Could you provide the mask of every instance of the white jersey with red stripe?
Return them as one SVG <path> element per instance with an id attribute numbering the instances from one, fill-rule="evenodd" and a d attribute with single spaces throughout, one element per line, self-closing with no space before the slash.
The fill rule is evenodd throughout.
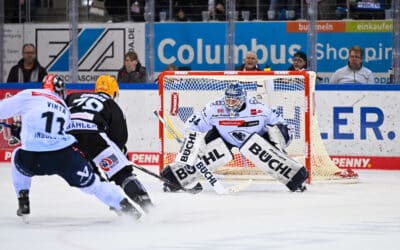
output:
<path id="1" fill-rule="evenodd" d="M 70 111 L 62 98 L 55 93 L 51 91 L 43 89 L 26 89 L 11 97 L 5 99 L 0 102 L 0 119 L 8 118 L 13 116 L 20 115 L 22 124 L 21 131 L 21 141 L 22 149 L 29 151 L 41 152 L 44 151 L 53 151 L 65 148 L 77 140 L 71 135 L 64 132 L 70 121 Z"/>
<path id="2" fill-rule="evenodd" d="M 274 110 L 261 103 L 254 97 L 247 97 L 244 105 L 241 110 L 232 116 L 229 109 L 226 108 L 224 98 L 223 97 L 215 101 L 206 105 L 202 111 L 194 114 L 186 121 L 185 126 L 186 129 L 205 133 L 214 127 L 218 130 L 222 138 L 227 142 L 237 147 L 241 146 L 252 133 L 257 133 L 261 136 L 268 131 L 267 125 L 286 124 L 284 118 Z"/>

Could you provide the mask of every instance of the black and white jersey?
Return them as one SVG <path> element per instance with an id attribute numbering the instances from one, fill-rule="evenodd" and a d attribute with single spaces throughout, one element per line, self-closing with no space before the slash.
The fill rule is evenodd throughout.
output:
<path id="1" fill-rule="evenodd" d="M 123 112 L 117 103 L 108 95 L 104 93 L 81 92 L 79 93 L 73 93 L 68 95 L 65 100 L 71 112 L 71 122 L 67 129 L 71 134 L 94 133 L 100 133 L 105 132 L 110 139 L 121 148 L 123 148 L 127 141 L 128 135 L 126 120 Z"/>

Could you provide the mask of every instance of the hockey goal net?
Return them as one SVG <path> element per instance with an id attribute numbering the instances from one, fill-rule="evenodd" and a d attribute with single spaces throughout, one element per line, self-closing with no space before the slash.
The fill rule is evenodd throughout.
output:
<path id="1" fill-rule="evenodd" d="M 161 99 L 161 107 L 160 114 L 178 137 L 182 137 L 184 132 L 184 122 L 195 112 L 199 111 L 208 103 L 223 96 L 224 91 L 228 84 L 235 82 L 240 82 L 246 90 L 248 96 L 255 96 L 259 101 L 280 112 L 294 130 L 294 137 L 292 142 L 286 150 L 290 156 L 303 163 L 311 173 L 309 181 L 313 180 L 340 179 L 340 169 L 331 161 L 320 136 L 320 131 L 315 113 L 313 100 L 316 76 L 315 72 L 281 71 L 258 72 L 230 71 L 213 72 L 195 71 L 167 71 L 160 74 L 159 92 Z M 268 179 L 269 177 L 241 155 L 238 150 L 234 154 L 234 159 L 228 164 L 218 169 L 215 173 L 237 178 Z M 161 168 L 173 162 L 177 153 L 180 149 L 180 145 L 171 133 L 160 122 L 160 131 L 162 158 Z"/>

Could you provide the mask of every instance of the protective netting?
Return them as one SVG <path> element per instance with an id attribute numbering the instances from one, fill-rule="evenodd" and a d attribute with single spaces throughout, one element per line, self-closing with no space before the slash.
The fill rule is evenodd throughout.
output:
<path id="1" fill-rule="evenodd" d="M 282 114 L 294 132 L 294 137 L 290 146 L 286 149 L 289 155 L 305 165 L 311 172 L 311 179 L 335 179 L 339 177 L 336 173 L 340 171 L 331 160 L 322 141 L 317 119 L 314 112 L 313 101 L 316 77 L 314 72 L 236 72 L 184 72 L 167 72 L 161 75 L 160 89 L 161 101 L 161 111 L 166 122 L 180 137 L 183 133 L 184 123 L 193 113 L 199 111 L 208 103 L 221 97 L 227 85 L 234 82 L 240 82 L 246 90 L 249 96 L 253 96 L 273 109 Z M 242 156 L 237 149 L 234 154 L 234 159 L 228 164 L 218 169 L 215 173 L 226 175 L 235 178 L 253 178 L 269 179 L 268 175 L 263 172 Z M 179 143 L 164 129 L 161 133 L 163 160 L 164 167 L 173 162 L 180 147 Z"/>

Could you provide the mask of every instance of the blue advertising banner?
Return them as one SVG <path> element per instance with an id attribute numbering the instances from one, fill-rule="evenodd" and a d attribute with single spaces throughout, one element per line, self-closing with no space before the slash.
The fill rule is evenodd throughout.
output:
<path id="1" fill-rule="evenodd" d="M 364 65 L 372 70 L 375 75 L 375 83 L 385 84 L 389 81 L 388 70 L 391 66 L 392 56 L 392 42 L 393 22 L 384 20 L 367 20 L 363 21 L 318 21 L 317 26 L 318 31 L 316 49 L 318 75 L 323 79 L 320 83 L 329 83 L 329 77 L 337 69 L 347 64 L 348 50 L 352 45 L 358 45 L 364 48 Z M 154 24 L 154 70 L 156 75 L 164 69 L 166 65 L 171 64 L 188 67 L 193 70 L 204 70 L 208 71 L 227 70 L 228 55 L 227 36 L 227 24 L 223 22 L 164 22 Z M 100 74 L 109 74 L 116 75 L 118 70 L 122 67 L 125 53 L 132 50 L 137 52 L 141 63 L 149 68 L 148 61 L 147 39 L 149 34 L 145 23 L 105 23 L 101 24 L 87 23 L 81 23 L 79 28 L 78 43 L 78 82 L 93 82 Z M 309 47 L 307 38 L 308 22 L 301 21 L 277 22 L 236 22 L 234 26 L 235 30 L 234 39 L 235 52 L 234 57 L 234 65 L 242 64 L 244 55 L 248 51 L 256 51 L 260 67 L 269 66 L 273 70 L 285 70 L 290 67 L 292 55 L 300 49 L 308 53 Z M 32 23 L 21 25 L 5 25 L 4 32 L 5 55 L 3 67 L 4 75 L 2 80 L 6 81 L 9 71 L 21 58 L 21 48 L 24 43 L 34 43 L 37 48 L 37 57 L 40 63 L 50 72 L 60 74 L 69 82 L 70 41 L 68 24 L 43 24 Z"/>
<path id="2" fill-rule="evenodd" d="M 155 24 L 155 53 L 156 57 L 155 66 L 155 71 L 162 71 L 165 66 L 172 63 L 178 66 L 188 66 L 194 70 L 226 70 L 228 48 L 226 39 L 227 35 L 226 23 L 161 23 Z M 364 48 L 364 65 L 375 72 L 387 73 L 390 67 L 392 58 L 392 31 L 384 25 L 385 30 L 379 29 L 372 25 L 366 25 L 355 22 L 348 25 L 344 22 L 330 24 L 326 22 L 319 32 L 317 38 L 317 67 L 319 72 L 333 72 L 347 63 L 348 49 L 355 44 Z M 286 70 L 290 65 L 292 55 L 299 50 L 308 51 L 307 36 L 307 27 L 300 22 L 295 22 L 291 24 L 287 22 L 236 22 L 235 27 L 235 65 L 241 64 L 243 56 L 246 51 L 256 51 L 260 66 L 268 65 L 274 70 Z M 327 30 L 332 25 L 331 30 Z"/>

